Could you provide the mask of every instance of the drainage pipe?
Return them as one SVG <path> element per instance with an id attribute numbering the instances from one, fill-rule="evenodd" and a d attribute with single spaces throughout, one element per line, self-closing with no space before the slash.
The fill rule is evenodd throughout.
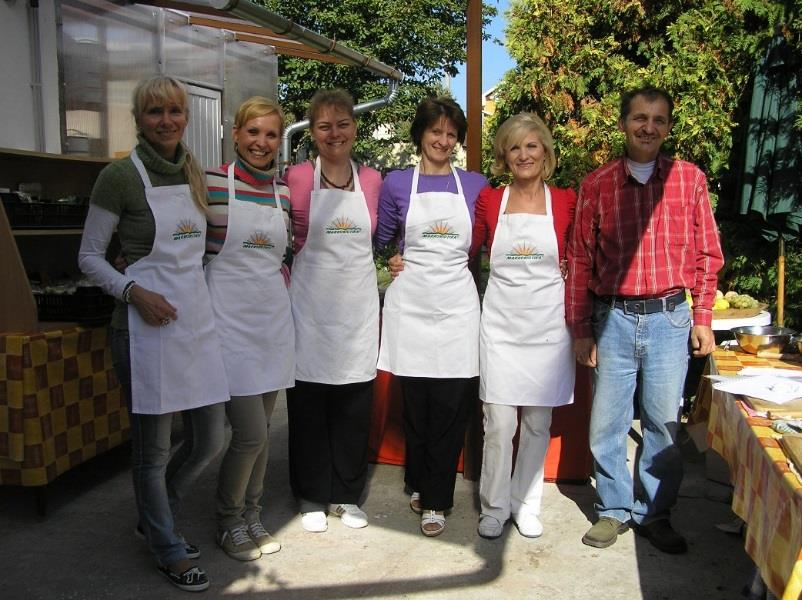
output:
<path id="1" fill-rule="evenodd" d="M 279 160 L 279 171 L 282 176 L 290 162 L 292 136 L 301 131 L 309 128 L 311 122 L 307 119 L 292 124 L 286 127 L 282 136 L 281 146 Z M 375 110 L 392 103 L 398 93 L 398 81 L 391 79 L 388 83 L 388 91 L 386 96 L 368 101 L 357 105 L 354 108 L 355 115 Z"/>

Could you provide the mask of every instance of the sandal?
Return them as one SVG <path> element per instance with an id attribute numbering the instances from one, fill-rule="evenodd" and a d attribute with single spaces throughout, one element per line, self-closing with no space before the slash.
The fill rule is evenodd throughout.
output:
<path id="1" fill-rule="evenodd" d="M 422 510 L 420 529 L 423 534 L 428 537 L 434 537 L 440 535 L 445 529 L 446 520 L 443 511 L 427 510 Z"/>
<path id="2" fill-rule="evenodd" d="M 422 514 L 423 511 L 420 499 L 420 492 L 413 492 L 411 495 L 409 505 L 411 510 L 418 515 Z"/>

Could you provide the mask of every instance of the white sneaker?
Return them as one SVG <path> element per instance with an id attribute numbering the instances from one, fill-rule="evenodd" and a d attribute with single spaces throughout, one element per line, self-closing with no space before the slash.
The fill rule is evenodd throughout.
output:
<path id="1" fill-rule="evenodd" d="M 368 521 L 366 513 L 360 509 L 356 504 L 339 504 L 337 505 L 330 505 L 329 510 L 330 513 L 340 517 L 343 524 L 348 527 L 356 529 L 363 528 L 368 525 Z"/>
<path id="2" fill-rule="evenodd" d="M 513 518 L 520 534 L 525 537 L 532 538 L 536 538 L 541 536 L 543 532 L 543 526 L 538 517 L 535 515 L 518 514 Z"/>
<path id="3" fill-rule="evenodd" d="M 325 512 L 321 511 L 311 511 L 313 512 L 302 513 L 302 526 L 306 531 L 318 533 L 327 531 L 327 520 Z"/>

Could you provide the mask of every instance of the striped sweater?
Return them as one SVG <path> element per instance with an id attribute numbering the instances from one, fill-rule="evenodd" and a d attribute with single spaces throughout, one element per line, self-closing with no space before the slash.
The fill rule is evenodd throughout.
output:
<path id="1" fill-rule="evenodd" d="M 209 209 L 207 213 L 206 261 L 220 251 L 225 240 L 228 220 L 228 190 L 227 175 L 228 165 L 224 165 L 219 168 L 206 171 L 206 178 L 208 190 Z M 259 171 L 248 165 L 238 157 L 235 166 L 235 195 L 238 200 L 248 201 L 272 207 L 276 206 L 273 184 L 273 171 Z M 289 190 L 280 178 L 276 183 L 284 216 L 288 239 L 288 246 L 284 256 L 284 263 L 290 265 L 292 254 L 290 206 Z"/>

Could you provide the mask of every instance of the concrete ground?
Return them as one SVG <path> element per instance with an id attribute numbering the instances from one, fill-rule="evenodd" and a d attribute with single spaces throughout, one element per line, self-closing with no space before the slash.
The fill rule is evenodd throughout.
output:
<path id="1" fill-rule="evenodd" d="M 372 466 L 364 506 L 371 523 L 365 530 L 349 530 L 333 517 L 325 534 L 303 532 L 288 486 L 286 404 L 279 400 L 274 417 L 263 523 L 284 545 L 280 552 L 252 562 L 231 561 L 214 543 L 214 493 L 216 464 L 205 474 L 178 521 L 185 536 L 202 547 L 200 563 L 213 583 L 204 598 L 336 599 L 357 598 L 474 599 L 558 598 L 562 599 L 737 599 L 752 570 L 741 539 L 714 527 L 734 519 L 728 505 L 729 488 L 704 479 L 704 461 L 689 442 L 684 444 L 686 474 L 673 522 L 687 537 L 690 549 L 687 555 L 673 556 L 661 553 L 629 531 L 611 547 L 600 551 L 580 543 L 593 515 L 594 490 L 591 485 L 546 484 L 542 515 L 545 531 L 540 539 L 525 539 L 510 524 L 501 539 L 490 541 L 477 537 L 478 485 L 458 478 L 454 511 L 448 518 L 446 531 L 439 538 L 427 539 L 418 531 L 419 518 L 410 511 L 403 490 L 403 468 L 383 465 Z M 157 572 L 143 542 L 133 536 L 135 518 L 127 446 L 112 451 L 60 477 L 48 487 L 48 515 L 37 517 L 31 490 L 0 486 L 0 599 L 127 599 L 186 598 L 191 595 L 174 588 Z"/>

